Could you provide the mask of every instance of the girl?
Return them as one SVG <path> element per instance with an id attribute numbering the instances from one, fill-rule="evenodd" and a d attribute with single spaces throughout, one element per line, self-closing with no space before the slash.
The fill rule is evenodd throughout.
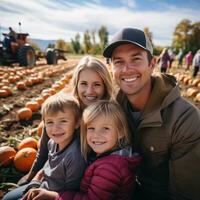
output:
<path id="1" fill-rule="evenodd" d="M 120 106 L 116 102 L 100 101 L 86 108 L 83 113 L 81 125 L 81 150 L 83 155 L 86 159 L 90 158 L 91 163 L 86 169 L 80 185 L 80 191 L 76 192 L 72 191 L 67 191 L 63 193 L 58 193 L 38 188 L 37 193 L 34 197 L 36 200 L 39 194 L 42 199 L 52 199 L 56 198 L 56 200 L 90 200 L 88 199 L 97 200 L 109 200 L 113 199 L 118 200 L 122 199 L 124 200 L 129 199 L 130 192 L 133 190 L 135 183 L 135 174 L 136 168 L 140 162 L 141 158 L 132 152 L 132 149 L 128 145 L 129 142 L 127 124 L 124 114 Z"/>
<path id="2" fill-rule="evenodd" d="M 105 65 L 101 61 L 94 57 L 88 56 L 84 56 L 80 61 L 76 67 L 73 75 L 72 82 L 72 88 L 73 94 L 78 100 L 80 104 L 82 110 L 89 105 L 100 99 L 104 99 L 108 100 L 113 97 L 113 90 L 111 77 Z M 44 128 L 41 139 L 41 143 L 40 148 L 38 152 L 37 157 L 29 173 L 21 179 L 18 183 L 20 185 L 27 183 L 32 180 L 35 175 L 43 166 L 47 159 L 48 152 L 47 145 L 49 139 Z"/>

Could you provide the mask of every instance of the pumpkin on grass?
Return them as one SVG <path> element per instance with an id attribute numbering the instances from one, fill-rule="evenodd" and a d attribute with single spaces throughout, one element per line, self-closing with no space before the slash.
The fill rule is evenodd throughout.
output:
<path id="1" fill-rule="evenodd" d="M 15 149 L 9 146 L 3 146 L 1 147 L 0 148 L 0 166 L 6 167 L 7 166 L 11 163 L 13 159 L 16 154 L 16 153 Z"/>
<path id="2" fill-rule="evenodd" d="M 26 108 L 30 108 L 33 112 L 36 111 L 38 111 L 40 107 L 39 103 L 36 101 L 28 101 L 25 105 Z"/>
<path id="3" fill-rule="evenodd" d="M 23 172 L 28 172 L 30 170 L 33 163 L 36 157 L 37 151 L 34 149 L 29 147 L 21 149 L 17 152 L 14 158 L 14 165 L 17 170 Z"/>
<path id="4" fill-rule="evenodd" d="M 37 140 L 31 137 L 28 137 L 24 139 L 18 144 L 17 149 L 20 150 L 24 148 L 30 147 L 31 148 L 37 149 Z"/>
<path id="5" fill-rule="evenodd" d="M 19 109 L 17 113 L 18 115 L 19 120 L 27 120 L 31 118 L 32 116 L 32 110 L 29 108 L 23 107 L 25 108 L 21 108 L 20 111 Z"/>

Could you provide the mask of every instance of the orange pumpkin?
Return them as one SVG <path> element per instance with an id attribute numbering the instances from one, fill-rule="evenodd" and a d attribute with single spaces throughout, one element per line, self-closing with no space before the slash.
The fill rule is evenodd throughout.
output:
<path id="1" fill-rule="evenodd" d="M 9 146 L 2 146 L 4 147 L 0 147 L 0 166 L 4 166 L 5 167 L 9 165 L 12 161 L 16 153 L 15 149 Z"/>
<path id="2" fill-rule="evenodd" d="M 195 97 L 198 93 L 198 89 L 192 88 L 188 88 L 186 92 L 187 96 L 190 97 Z"/>
<path id="3" fill-rule="evenodd" d="M 25 79 L 25 84 L 28 88 L 29 87 L 33 85 L 33 83 L 31 79 L 27 79 L 26 81 Z"/>
<path id="4" fill-rule="evenodd" d="M 7 97 L 8 95 L 8 94 L 7 90 L 1 89 L 0 90 L 0 97 Z"/>
<path id="5" fill-rule="evenodd" d="M 192 85 L 197 87 L 200 82 L 200 79 L 194 79 L 192 83 Z"/>
<path id="6" fill-rule="evenodd" d="M 196 95 L 195 99 L 196 101 L 200 102 L 200 92 Z"/>
<path id="7" fill-rule="evenodd" d="M 24 139 L 19 143 L 17 148 L 19 149 L 17 150 L 20 150 L 24 148 L 30 147 L 31 148 L 37 149 L 37 140 L 31 137 L 29 137 Z"/>
<path id="8" fill-rule="evenodd" d="M 30 170 L 33 163 L 36 157 L 37 151 L 35 149 L 31 148 L 27 147 L 29 148 L 24 148 L 18 151 L 15 156 L 14 159 L 14 165 L 17 170 L 23 172 L 28 172 Z"/>
<path id="9" fill-rule="evenodd" d="M 42 135 L 43 127 L 44 127 L 44 123 L 45 122 L 41 121 L 37 128 L 37 133 L 39 137 Z"/>
<path id="10" fill-rule="evenodd" d="M 32 110 L 29 108 L 23 107 L 25 108 L 21 108 L 21 109 L 17 111 L 17 113 L 19 120 L 26 120 L 31 118 L 32 116 Z"/>
<path id="11" fill-rule="evenodd" d="M 34 100 L 37 101 L 40 106 L 41 106 L 44 101 L 45 100 L 41 97 L 38 97 Z"/>
<path id="12" fill-rule="evenodd" d="M 39 103 L 36 101 L 30 101 L 26 103 L 25 106 L 26 108 L 30 108 L 33 112 L 36 111 L 38 111 L 40 107 Z"/>
<path id="13" fill-rule="evenodd" d="M 26 88 L 26 86 L 24 82 L 22 81 L 20 82 L 18 82 L 16 86 L 17 88 L 17 89 L 21 90 L 25 90 Z"/>
<path id="14" fill-rule="evenodd" d="M 9 97 L 10 94 L 11 95 L 12 95 L 12 91 L 10 87 L 6 86 L 4 86 L 0 89 L 5 90 L 6 90 Z"/>
<path id="15" fill-rule="evenodd" d="M 44 93 L 43 92 L 42 97 L 45 101 L 48 97 L 52 96 L 48 93 Z"/>

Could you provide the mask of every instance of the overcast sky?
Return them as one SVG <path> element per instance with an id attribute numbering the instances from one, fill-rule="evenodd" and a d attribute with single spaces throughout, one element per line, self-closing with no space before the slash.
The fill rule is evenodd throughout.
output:
<path id="1" fill-rule="evenodd" d="M 1 32 L 7 32 L 9 26 L 13 27 L 16 31 L 20 31 L 18 24 L 21 21 L 21 31 L 29 33 L 31 38 L 44 39 L 63 39 L 66 41 L 70 41 L 75 35 L 77 33 L 83 34 L 87 30 L 98 30 L 102 24 L 106 26 L 111 37 L 113 33 L 124 27 L 133 27 L 142 29 L 147 26 L 153 34 L 153 41 L 155 45 L 170 45 L 172 40 L 172 36 L 176 25 L 183 19 L 188 19 L 192 22 L 200 21 L 200 1 L 196 0 L 146 0 L 64 0 L 0 0 L 0 20 Z"/>

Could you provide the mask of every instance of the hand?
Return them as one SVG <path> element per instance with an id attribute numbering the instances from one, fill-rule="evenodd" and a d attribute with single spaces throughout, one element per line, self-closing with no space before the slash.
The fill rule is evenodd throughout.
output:
<path id="1" fill-rule="evenodd" d="M 36 174 L 36 172 L 30 171 L 29 173 L 24 176 L 19 180 L 17 184 L 20 186 L 26 184 L 30 182 Z"/>
<path id="2" fill-rule="evenodd" d="M 55 200 L 56 196 L 57 198 L 58 193 L 53 191 L 49 191 L 45 189 L 41 188 L 37 188 L 39 189 L 31 189 L 23 196 L 22 200 Z"/>
<path id="3" fill-rule="evenodd" d="M 27 174 L 21 178 L 17 183 L 20 187 L 21 186 L 28 183 L 28 174 Z"/>

